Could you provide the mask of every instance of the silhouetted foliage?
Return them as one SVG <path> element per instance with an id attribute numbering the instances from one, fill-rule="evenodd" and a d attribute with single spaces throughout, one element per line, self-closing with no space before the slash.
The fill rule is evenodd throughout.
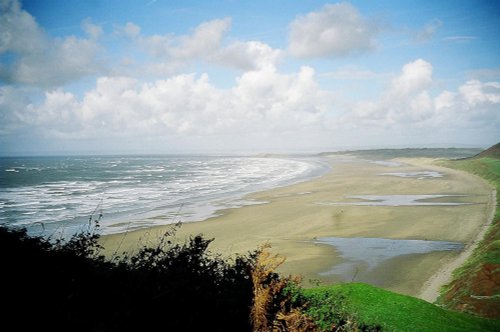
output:
<path id="1" fill-rule="evenodd" d="M 250 273 L 255 255 L 237 257 L 230 263 L 218 257 L 209 255 L 207 248 L 211 241 L 198 236 L 191 238 L 189 242 L 181 245 L 166 241 L 156 248 L 144 248 L 136 255 L 108 261 L 99 255 L 98 235 L 90 231 L 76 235 L 69 240 L 52 242 L 43 238 L 28 236 L 25 230 L 17 230 L 0 227 L 0 255 L 3 310 L 1 316 L 3 327 L 13 324 L 15 330 L 20 329 L 80 331 L 146 331 L 160 328 L 167 331 L 251 331 L 249 317 L 252 301 L 252 284 Z"/>
<path id="2" fill-rule="evenodd" d="M 282 257 L 270 253 L 267 245 L 246 256 L 237 256 L 232 262 L 210 254 L 208 247 L 212 241 L 199 236 L 191 237 L 187 243 L 179 244 L 169 239 L 176 231 L 167 232 L 157 247 L 144 247 L 136 255 L 117 257 L 108 261 L 101 253 L 98 234 L 91 228 L 72 237 L 67 241 L 28 236 L 24 229 L 10 229 L 0 226 L 0 265 L 2 310 L 0 316 L 2 327 L 10 326 L 12 330 L 61 331 L 149 331 L 153 330 L 178 331 L 314 331 L 377 331 L 377 328 L 358 325 L 338 300 L 303 297 L 298 278 L 282 277 L 274 271 L 283 261 Z"/>

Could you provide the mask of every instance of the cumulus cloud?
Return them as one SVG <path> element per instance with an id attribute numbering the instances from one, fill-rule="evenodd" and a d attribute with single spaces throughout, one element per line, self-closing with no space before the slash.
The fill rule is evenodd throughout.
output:
<path id="1" fill-rule="evenodd" d="M 1 13 L 0 20 L 0 30 L 2 31 L 0 34 L 0 54 L 7 52 L 24 53 L 37 51 L 44 48 L 42 47 L 47 43 L 45 34 L 41 30 L 32 16 L 27 12 L 22 10 L 18 1 L 10 0 L 0 2 Z"/>
<path id="2" fill-rule="evenodd" d="M 119 34 L 122 34 L 127 37 L 133 39 L 139 37 L 141 30 L 139 26 L 131 22 L 128 22 L 125 26 L 116 28 L 116 32 Z"/>
<path id="3" fill-rule="evenodd" d="M 27 108 L 30 103 L 30 99 L 26 96 L 30 93 L 24 89 L 11 87 L 12 86 L 2 86 L 0 89 L 0 135 L 6 135 L 20 128 L 30 125 L 32 117 L 28 112 Z"/>
<path id="4" fill-rule="evenodd" d="M 315 74 L 312 68 L 304 67 L 297 73 L 282 75 L 270 66 L 259 70 L 245 72 L 239 77 L 235 86 L 230 89 L 220 89 L 211 84 L 207 75 L 184 74 L 150 83 L 143 83 L 130 77 L 102 77 L 97 80 L 95 88 L 89 91 L 80 99 L 73 94 L 59 89 L 46 93 L 43 102 L 39 104 L 30 103 L 22 109 L 22 117 L 17 117 L 10 122 L 26 125 L 34 125 L 44 130 L 45 134 L 54 137 L 77 138 L 155 136 L 177 135 L 182 136 L 240 135 L 260 133 L 271 136 L 287 132 L 300 132 L 321 128 L 327 104 L 325 93 L 320 90 L 315 80 Z M 7 108 L 15 106 L 5 101 L 3 107 Z M 14 115 L 14 108 L 9 113 Z"/>
<path id="5" fill-rule="evenodd" d="M 0 19 L 0 71 L 0 79 L 8 83 L 18 83 L 44 87 L 57 86 L 99 71 L 97 57 L 100 50 L 98 39 L 103 30 L 88 19 L 83 22 L 82 27 L 87 34 L 89 38 L 78 38 L 74 36 L 51 39 L 30 14 L 23 10 L 18 1 L 3 1 L 2 6 L 2 11 Z"/>
<path id="6" fill-rule="evenodd" d="M 157 60 L 172 63 L 172 65 L 185 63 L 191 61 L 212 56 L 215 53 L 221 48 L 221 43 L 224 33 L 229 30 L 231 23 L 231 18 L 225 18 L 204 22 L 197 26 L 191 34 L 183 35 L 166 34 L 162 35 L 142 35 L 140 27 L 130 22 L 119 30 L 122 34 L 132 39 L 143 49 Z"/>
<path id="7" fill-rule="evenodd" d="M 156 58 L 167 60 L 182 61 L 187 61 L 206 56 L 208 54 L 212 54 L 219 49 L 223 35 L 230 28 L 231 22 L 231 18 L 225 18 L 204 22 L 197 26 L 191 34 L 178 36 L 171 34 L 144 36 L 140 35 L 140 27 L 132 23 L 128 23 L 122 30 L 128 36 L 133 38 L 145 49 Z"/>
<path id="8" fill-rule="evenodd" d="M 279 50 L 272 48 L 268 45 L 258 41 L 249 41 L 247 42 L 235 42 L 221 49 L 212 56 L 213 61 L 221 64 L 244 70 L 251 70 L 260 69 L 269 66 L 274 66 L 280 57 L 282 52 Z"/>
<path id="9" fill-rule="evenodd" d="M 371 23 L 359 13 L 359 11 L 352 5 L 348 3 L 340 3 L 338 4 L 328 4 L 319 10 L 297 18 L 290 24 L 289 49 L 292 55 L 299 57 L 345 56 L 347 55 L 363 53 L 374 48 L 376 44 L 375 38 L 378 31 L 377 26 Z"/>
<path id="10" fill-rule="evenodd" d="M 478 128 L 496 130 L 500 129 L 500 82 L 481 82 L 477 80 L 471 80 L 464 83 L 455 92 L 443 91 L 433 98 L 431 91 L 433 86 L 432 65 L 422 59 L 418 59 L 403 66 L 400 74 L 394 78 L 379 100 L 358 102 L 353 108 L 353 112 L 343 119 L 343 123 L 352 124 L 360 124 L 364 126 L 403 130 L 407 129 L 424 128 L 428 130 L 453 130 L 457 134 L 464 130 L 468 130 L 472 126 Z"/>
<path id="11" fill-rule="evenodd" d="M 230 67 L 243 70 L 253 70 L 275 65 L 281 55 L 281 51 L 273 48 L 266 44 L 259 41 L 235 41 L 227 45 L 223 43 L 224 36 L 231 28 L 231 18 L 225 18 L 203 22 L 194 29 L 191 34 L 181 35 L 168 34 L 162 35 L 142 35 L 140 27 L 130 22 L 124 26 L 117 29 L 118 33 L 131 39 L 138 45 L 152 56 L 155 62 L 148 65 L 151 72 L 167 74 L 173 74 L 185 65 L 196 61 Z"/>

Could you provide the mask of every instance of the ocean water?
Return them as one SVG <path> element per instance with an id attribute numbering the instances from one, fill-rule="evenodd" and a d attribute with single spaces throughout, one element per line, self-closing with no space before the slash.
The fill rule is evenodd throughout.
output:
<path id="1" fill-rule="evenodd" d="M 199 221 L 215 216 L 218 210 L 253 204 L 265 204 L 265 202 L 248 201 L 243 199 L 246 194 L 302 181 L 322 174 L 328 170 L 328 165 L 318 158 L 266 158 L 244 157 L 190 156 L 92 156 L 86 157 L 52 157 L 0 158 L 0 223 L 27 228 L 28 232 L 33 235 L 68 236 L 88 227 L 90 216 L 95 220 L 100 218 L 101 233 L 107 234 L 173 223 Z"/>

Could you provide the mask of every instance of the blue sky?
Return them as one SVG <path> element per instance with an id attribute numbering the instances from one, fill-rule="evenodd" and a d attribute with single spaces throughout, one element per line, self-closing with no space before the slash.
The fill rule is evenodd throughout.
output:
<path id="1" fill-rule="evenodd" d="M 496 1 L 364 1 L 338 2 L 310 1 L 49 1 L 26 1 L 0 0 L 0 150 L 1 155 L 89 153 L 194 153 L 312 152 L 350 148 L 441 146 L 471 146 L 486 147 L 500 141 L 500 7 Z"/>

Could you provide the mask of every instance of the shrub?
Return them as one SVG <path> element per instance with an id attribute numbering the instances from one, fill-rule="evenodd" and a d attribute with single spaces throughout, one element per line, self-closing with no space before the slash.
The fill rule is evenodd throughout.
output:
<path id="1" fill-rule="evenodd" d="M 43 238 L 28 236 L 25 230 L 17 230 L 0 227 L 0 253 L 2 296 L 4 307 L 2 314 L 2 323 L 6 326 L 12 325 L 16 329 L 32 327 L 38 330 L 83 330 L 87 331 L 148 330 L 158 327 L 167 330 L 251 331 L 249 317 L 252 300 L 252 282 L 250 277 L 253 255 L 236 257 L 231 263 L 208 253 L 207 248 L 211 241 L 197 235 L 181 246 L 165 239 L 157 248 L 144 248 L 136 255 L 107 261 L 99 254 L 98 235 L 89 231 L 76 235 L 66 242 L 60 240 L 53 242 Z"/>

